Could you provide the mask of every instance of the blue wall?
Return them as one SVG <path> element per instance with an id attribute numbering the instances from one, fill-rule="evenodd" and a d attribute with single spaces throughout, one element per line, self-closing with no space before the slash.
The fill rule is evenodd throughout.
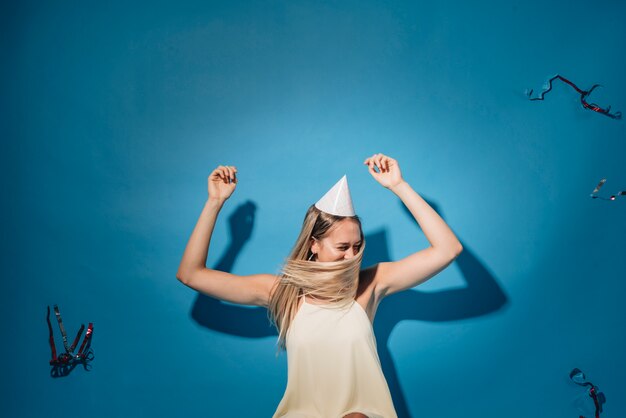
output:
<path id="1" fill-rule="evenodd" d="M 401 258 L 429 244 L 397 198 L 372 180 L 362 160 L 379 151 L 397 158 L 406 179 L 446 220 L 464 245 L 464 253 L 447 269 L 423 285 L 384 300 L 375 321 L 380 356 L 401 417 L 578 417 L 574 403 L 583 390 L 569 381 L 568 372 L 578 366 L 608 396 L 603 417 L 626 417 L 625 277 L 621 265 L 626 248 L 626 196 L 611 202 L 588 197 L 600 178 L 608 178 L 601 195 L 626 189 L 624 122 L 582 108 L 575 90 L 559 81 L 543 101 L 528 101 L 524 89 L 540 91 L 545 81 L 558 72 L 584 89 L 600 83 L 588 101 L 626 111 L 626 5 L 613 0 L 594 7 L 589 1 L 378 2 L 262 1 L 180 1 L 170 2 L 19 1 L 2 7 L 2 54 L 3 208 L 3 353 L 9 372 L 2 374 L 3 417 L 270 417 L 286 386 L 286 356 L 274 357 L 276 338 L 263 309 L 223 303 L 197 294 L 174 278 L 184 247 L 205 201 L 207 174 L 220 163 L 238 166 L 240 183 L 218 219 L 207 264 L 241 274 L 277 272 L 296 238 L 306 208 L 346 173 L 368 240 L 367 262 Z M 50 378 L 46 307 L 58 303 L 71 339 L 81 323 L 94 322 L 92 371 L 77 368 L 64 378 Z"/>

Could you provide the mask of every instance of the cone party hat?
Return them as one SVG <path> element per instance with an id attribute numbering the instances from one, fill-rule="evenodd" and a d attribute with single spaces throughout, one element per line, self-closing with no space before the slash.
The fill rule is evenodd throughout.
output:
<path id="1" fill-rule="evenodd" d="M 341 216 L 355 216 L 355 214 L 349 189 L 346 174 L 314 205 L 321 211 L 334 215 Z"/>

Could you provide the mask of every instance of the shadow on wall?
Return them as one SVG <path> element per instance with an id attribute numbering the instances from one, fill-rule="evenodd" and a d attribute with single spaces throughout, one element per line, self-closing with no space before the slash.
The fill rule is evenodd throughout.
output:
<path id="1" fill-rule="evenodd" d="M 381 364 L 389 386 L 399 418 L 410 418 L 405 396 L 400 385 L 395 365 L 388 347 L 388 341 L 393 328 L 401 321 L 411 320 L 432 321 L 448 321 L 465 319 L 488 314 L 506 306 L 508 299 L 490 272 L 475 256 L 468 245 L 459 237 L 464 249 L 455 262 L 467 284 L 466 288 L 431 292 L 425 292 L 410 290 L 397 293 L 385 298 L 376 312 L 374 327 Z M 233 335 L 252 338 L 278 336 L 275 329 L 268 321 L 267 309 L 243 307 L 223 303 L 217 299 L 199 293 L 190 314 L 197 323 L 209 329 Z M 231 240 L 224 254 L 213 268 L 222 271 L 230 272 L 237 256 L 250 237 L 254 224 L 256 206 L 252 201 L 239 205 L 228 218 Z M 380 262 L 391 261 L 389 256 L 386 230 L 384 229 L 366 235 L 367 245 L 362 266 L 370 266 Z M 410 219 L 415 220 L 406 207 L 399 201 Z M 439 213 L 436 205 L 427 201 L 432 208 Z"/>

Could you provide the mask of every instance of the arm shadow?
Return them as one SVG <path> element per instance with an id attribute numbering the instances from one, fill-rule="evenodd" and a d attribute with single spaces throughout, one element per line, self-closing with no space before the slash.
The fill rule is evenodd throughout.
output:
<path id="1" fill-rule="evenodd" d="M 383 300 L 377 310 L 374 322 L 375 334 L 382 368 L 387 379 L 397 413 L 400 418 L 411 417 L 393 359 L 388 347 L 389 338 L 392 331 L 401 320 L 416 320 L 436 322 L 460 320 L 492 314 L 508 306 L 508 298 L 493 275 L 475 254 L 467 243 L 460 239 L 465 250 L 454 261 L 466 283 L 465 288 L 428 292 L 411 289 L 391 295 Z M 363 264 L 367 266 L 390 260 L 388 252 L 388 240 L 384 229 L 369 236 Z M 403 209 L 419 229 L 419 225 L 404 204 L 400 203 Z M 435 204 L 427 201 L 431 207 L 441 215 Z"/>
<path id="2" fill-rule="evenodd" d="M 275 329 L 271 325 L 269 321 L 266 308 L 245 306 L 227 303 L 202 293 L 198 293 L 191 311 L 191 316 L 195 322 L 206 328 L 232 335 L 254 338 L 277 336 Z M 255 214 L 257 207 L 251 200 L 241 204 L 229 215 L 228 220 L 230 232 L 230 242 L 223 254 L 213 268 L 225 272 L 232 272 L 236 258 L 250 238 L 254 227 Z"/>

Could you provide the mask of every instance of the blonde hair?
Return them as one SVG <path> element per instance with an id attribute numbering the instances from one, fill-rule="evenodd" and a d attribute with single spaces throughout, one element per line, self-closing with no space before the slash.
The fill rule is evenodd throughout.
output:
<path id="1" fill-rule="evenodd" d="M 300 233 L 294 246 L 282 269 L 279 280 L 273 285 L 268 305 L 268 311 L 271 323 L 276 327 L 279 335 L 276 356 L 282 350 L 286 350 L 286 339 L 288 330 L 297 312 L 298 306 L 298 297 L 303 294 L 326 300 L 329 308 L 341 308 L 354 301 L 357 291 L 359 273 L 365 245 L 360 219 L 356 216 L 348 217 L 333 215 L 323 212 L 311 205 L 306 213 Z M 313 254 L 311 250 L 311 238 L 320 239 L 324 238 L 336 224 L 345 219 L 353 219 L 358 223 L 361 235 L 361 243 L 358 253 L 352 258 L 345 260 L 330 262 L 309 261 Z"/>

